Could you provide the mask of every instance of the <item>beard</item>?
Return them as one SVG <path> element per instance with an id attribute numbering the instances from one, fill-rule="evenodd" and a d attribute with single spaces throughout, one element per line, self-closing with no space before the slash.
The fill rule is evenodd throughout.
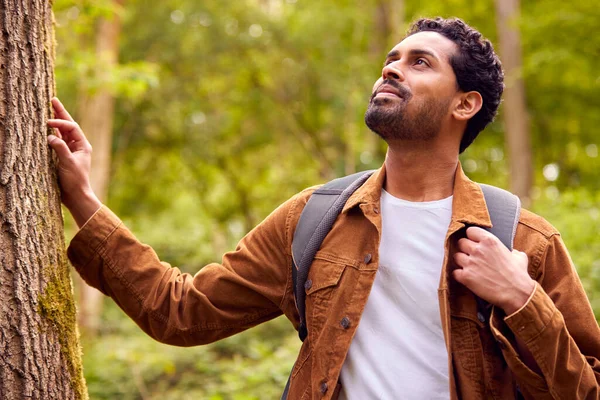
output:
<path id="1" fill-rule="evenodd" d="M 438 100 L 434 98 L 428 98 L 416 105 L 416 109 L 409 114 L 407 108 L 413 94 L 407 88 L 392 80 L 385 80 L 382 84 L 386 84 L 395 88 L 402 97 L 398 99 L 386 97 L 376 98 L 377 90 L 372 94 L 365 116 L 365 122 L 369 129 L 386 141 L 409 140 L 427 141 L 433 139 L 439 134 L 443 117 L 447 113 L 450 100 L 446 99 Z"/>

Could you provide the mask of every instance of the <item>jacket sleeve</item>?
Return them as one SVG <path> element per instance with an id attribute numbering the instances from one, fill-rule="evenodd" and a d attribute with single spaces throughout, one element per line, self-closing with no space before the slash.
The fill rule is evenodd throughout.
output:
<path id="1" fill-rule="evenodd" d="M 298 195 L 289 200 L 278 208 L 240 241 L 235 251 L 225 254 L 221 262 L 207 265 L 194 275 L 182 273 L 178 269 L 160 261 L 153 249 L 139 241 L 108 208 L 103 206 L 78 232 L 69 246 L 68 255 L 74 267 L 86 282 L 112 298 L 145 332 L 158 341 L 179 346 L 189 346 L 208 343 L 234 334 L 285 313 L 296 325 L 298 320 L 291 288 L 291 228 L 297 223 L 294 209 L 300 206 L 302 196 Z"/>
<path id="2" fill-rule="evenodd" d="M 600 329 L 579 278 L 562 240 L 557 233 L 550 237 L 540 264 L 540 274 L 534 293 L 524 307 L 508 317 L 503 317 L 496 308 L 492 321 L 492 332 L 498 341 L 508 365 L 512 370 L 521 389 L 526 398 L 583 399 L 598 399 L 600 395 Z M 542 372 L 542 377 L 529 369 L 522 361 L 511 338 L 512 334 L 520 339 L 532 354 Z"/>

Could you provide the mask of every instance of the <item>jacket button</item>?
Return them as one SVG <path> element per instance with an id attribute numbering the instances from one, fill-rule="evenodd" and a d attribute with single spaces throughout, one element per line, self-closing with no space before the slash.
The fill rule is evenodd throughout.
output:
<path id="1" fill-rule="evenodd" d="M 504 342 L 500 340 L 497 340 L 497 343 L 499 347 L 503 350 L 507 349 L 506 348 L 506 346 Z"/>
<path id="2" fill-rule="evenodd" d="M 309 290 L 312 286 L 312 279 L 311 281 L 310 279 L 306 281 L 304 286 L 305 290 Z"/>
<path id="3" fill-rule="evenodd" d="M 340 324 L 344 329 L 348 329 L 350 326 L 350 321 L 348 317 L 344 317 L 340 322 Z"/>
<path id="4" fill-rule="evenodd" d="M 379 208 L 378 207 L 374 207 L 374 209 L 373 210 L 375 214 L 379 214 Z"/>
<path id="5" fill-rule="evenodd" d="M 369 253 L 365 255 L 364 259 L 364 263 L 367 264 L 371 261 L 372 257 L 373 256 Z"/>
<path id="6" fill-rule="evenodd" d="M 322 394 L 325 394 L 327 392 L 328 388 L 328 386 L 326 382 L 322 382 L 320 386 L 320 390 Z"/>
<path id="7" fill-rule="evenodd" d="M 478 312 L 477 315 L 478 320 L 483 323 L 485 323 L 486 319 L 484 315 L 480 312 Z"/>

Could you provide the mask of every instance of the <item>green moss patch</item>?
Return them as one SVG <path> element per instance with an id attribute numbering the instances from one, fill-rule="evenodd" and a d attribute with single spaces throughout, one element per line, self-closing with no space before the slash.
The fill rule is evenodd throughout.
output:
<path id="1" fill-rule="evenodd" d="M 71 378 L 71 384 L 77 400 L 88 400 L 87 389 L 83 375 L 83 371 L 81 359 L 81 349 L 79 343 L 79 337 L 76 322 L 76 310 L 71 288 L 71 281 L 68 272 L 68 265 L 64 264 L 60 270 L 53 268 L 46 270 L 50 278 L 43 294 L 39 299 L 38 311 L 54 328 L 57 333 L 62 355 L 67 365 Z"/>

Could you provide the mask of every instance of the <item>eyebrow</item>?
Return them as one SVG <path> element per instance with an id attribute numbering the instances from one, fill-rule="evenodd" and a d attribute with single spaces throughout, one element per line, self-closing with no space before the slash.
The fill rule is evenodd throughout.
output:
<path id="1" fill-rule="evenodd" d="M 431 57 L 437 61 L 439 61 L 439 58 L 432 52 L 428 50 L 422 49 L 413 49 L 409 51 L 410 56 L 427 55 Z M 398 50 L 394 50 L 387 54 L 386 60 L 388 58 L 394 58 L 399 56 L 400 52 Z"/>

